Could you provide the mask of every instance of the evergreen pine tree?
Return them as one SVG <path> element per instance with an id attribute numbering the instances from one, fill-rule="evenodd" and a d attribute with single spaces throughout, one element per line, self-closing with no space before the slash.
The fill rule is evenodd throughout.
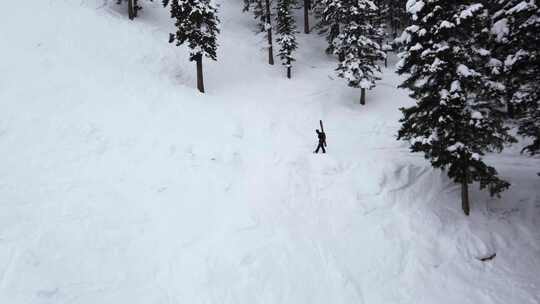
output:
<path id="1" fill-rule="evenodd" d="M 291 78 L 292 63 L 295 59 L 292 55 L 293 51 L 297 49 L 296 34 L 297 32 L 295 19 L 291 14 L 291 10 L 294 5 L 296 5 L 296 0 L 278 0 L 277 5 L 277 36 L 278 34 L 277 42 L 281 47 L 278 54 L 282 62 L 282 64 L 286 66 L 287 70 L 287 77 Z"/>
<path id="2" fill-rule="evenodd" d="M 478 4 L 467 5 L 470 1 L 463 0 L 455 1 L 434 0 L 429 2 L 413 0 L 408 2 L 408 11 L 412 16 L 412 24 L 404 31 L 406 50 L 399 65 L 398 73 L 408 77 L 400 87 L 408 89 L 412 92 L 410 96 L 417 101 L 416 105 L 402 109 L 404 116 L 401 120 L 403 124 L 397 138 L 411 141 L 411 152 L 422 152 L 435 168 L 446 169 L 449 177 L 462 186 L 462 210 L 468 215 L 470 209 L 469 205 L 468 184 L 479 181 L 481 189 L 488 188 L 491 195 L 496 195 L 509 187 L 509 183 L 498 178 L 495 168 L 487 165 L 482 158 L 485 153 L 491 151 L 502 150 L 504 143 L 513 141 L 496 110 L 501 104 L 490 95 L 491 89 L 484 90 L 483 86 L 497 87 L 496 84 L 489 84 L 490 76 L 482 74 L 482 69 L 489 58 L 489 53 L 478 46 L 476 33 L 485 33 L 484 28 L 489 24 L 485 8 Z"/>
<path id="3" fill-rule="evenodd" d="M 397 37 L 399 31 L 401 31 L 408 22 L 408 17 L 406 11 L 406 1 L 402 0 L 388 0 L 387 8 L 388 6 L 388 18 L 393 35 L 394 38 Z"/>
<path id="4" fill-rule="evenodd" d="M 333 42 L 335 54 L 341 55 L 340 61 L 337 69 L 339 77 L 346 79 L 350 87 L 361 88 L 361 95 L 360 104 L 365 105 L 365 99 L 366 89 L 372 89 L 375 85 L 375 81 L 379 79 L 381 69 L 375 61 L 384 59 L 385 55 L 380 46 L 376 41 L 378 38 L 376 29 L 369 21 L 377 9 L 376 5 L 370 0 L 348 0 L 341 3 L 342 7 L 346 8 L 343 12 L 343 20 L 345 21 L 342 32 Z"/>
<path id="5" fill-rule="evenodd" d="M 374 12 L 370 22 L 374 28 L 374 32 L 373 39 L 375 39 L 380 46 L 385 55 L 384 60 L 385 67 L 387 67 L 387 52 L 392 49 L 388 42 L 390 40 L 391 36 L 388 30 L 388 23 L 389 9 L 387 0 L 377 0 L 373 1 L 377 8 Z"/>
<path id="6" fill-rule="evenodd" d="M 374 0 L 373 3 L 375 4 L 376 8 L 373 13 L 373 17 L 371 18 L 371 22 L 373 26 L 377 31 L 377 35 L 384 39 L 388 37 L 387 28 L 387 22 L 389 18 L 389 9 L 388 5 L 387 0 Z M 377 41 L 381 44 L 382 44 L 382 41 Z"/>
<path id="7" fill-rule="evenodd" d="M 498 0 L 491 31 L 495 41 L 495 49 L 502 67 L 499 77 L 504 83 L 507 94 L 506 94 L 511 116 L 516 117 L 519 127 L 519 134 L 532 138 L 532 142 L 523 149 L 532 155 L 540 153 L 540 33 L 540 8 L 538 2 L 533 0 Z"/>
<path id="8" fill-rule="evenodd" d="M 340 33 L 340 26 L 343 20 L 342 18 L 345 14 L 346 8 L 343 4 L 344 0 L 318 0 L 314 4 L 315 15 L 318 19 L 317 27 L 319 30 L 319 34 L 325 35 L 327 40 L 328 44 L 326 51 L 327 54 L 334 54 L 335 49 L 334 45 L 334 41 Z"/>
<path id="9" fill-rule="evenodd" d="M 217 60 L 217 35 L 219 31 L 218 27 L 219 21 L 217 14 L 217 8 L 213 6 L 209 0 L 163 0 L 163 5 L 166 6 L 170 3 L 171 11 L 171 18 L 176 19 L 175 25 L 177 29 L 176 33 L 170 35 L 169 43 L 176 42 L 176 46 L 180 46 L 187 42 L 190 52 L 189 61 L 196 61 L 197 69 L 197 86 L 200 92 L 204 92 L 204 87 L 202 61 L 203 57 L 207 57 L 213 60 Z"/>

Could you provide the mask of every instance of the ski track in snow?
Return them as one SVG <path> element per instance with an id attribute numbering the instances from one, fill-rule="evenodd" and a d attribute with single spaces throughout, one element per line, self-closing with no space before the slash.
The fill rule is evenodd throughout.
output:
<path id="1" fill-rule="evenodd" d="M 400 107 L 411 103 L 405 92 L 396 89 L 399 79 L 390 68 L 384 70 L 384 78 L 368 96 L 367 107 L 358 106 L 359 91 L 348 88 L 333 73 L 335 62 L 324 54 L 324 39 L 299 34 L 300 48 L 292 80 L 287 80 L 278 61 L 273 68 L 265 64 L 264 37 L 253 32 L 255 25 L 250 15 L 241 13 L 241 0 L 221 1 L 222 30 L 218 63 L 205 61 L 205 81 L 209 94 L 201 95 L 194 90 L 194 66 L 186 60 L 187 50 L 166 44 L 171 22 L 159 2 L 144 2 L 140 18 L 130 22 L 115 1 L 69 0 L 36 2 L 32 21 L 27 20 L 28 5 L 18 1 L 7 5 L 0 39 L 12 48 L 0 49 L 0 106 L 0 274 L 0 303 L 295 303 L 406 303 L 477 304 L 540 303 L 540 253 L 538 171 L 540 159 L 531 160 L 510 151 L 488 157 L 514 186 L 498 200 L 472 188 L 472 217 L 464 218 L 459 205 L 459 188 L 417 155 L 409 154 L 405 143 L 395 141 Z M 313 154 L 319 118 L 325 122 L 329 154 Z M 497 252 L 497 258 L 485 264 L 476 259 Z"/>

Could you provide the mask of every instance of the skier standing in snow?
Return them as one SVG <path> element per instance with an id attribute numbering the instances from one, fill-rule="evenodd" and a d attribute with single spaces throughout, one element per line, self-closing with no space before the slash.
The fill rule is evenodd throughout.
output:
<path id="1" fill-rule="evenodd" d="M 321 128 L 321 132 L 317 129 L 315 130 L 317 134 L 318 138 L 318 144 L 317 148 L 314 152 L 314 153 L 318 153 L 320 149 L 322 149 L 322 153 L 326 153 L 326 151 L 325 147 L 327 146 L 326 141 L 326 135 L 323 128 L 322 121 L 320 121 Z"/>

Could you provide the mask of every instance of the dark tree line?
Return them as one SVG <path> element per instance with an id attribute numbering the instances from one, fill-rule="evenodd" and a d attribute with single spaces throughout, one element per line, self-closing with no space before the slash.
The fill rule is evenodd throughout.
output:
<path id="1" fill-rule="evenodd" d="M 454 1 L 436 0 L 427 1 L 367 0 L 244 0 L 244 11 L 251 11 L 258 22 L 257 31 L 266 33 L 268 43 L 268 64 L 274 64 L 274 35 L 279 48 L 277 55 L 286 69 L 287 78 L 291 78 L 298 33 L 294 10 L 303 8 L 304 33 L 310 33 L 310 18 L 314 18 L 317 30 L 327 41 L 326 52 L 337 59 L 336 73 L 352 87 L 360 89 L 360 104 L 366 104 L 366 91 L 374 87 L 380 76 L 381 64 L 390 48 L 390 41 L 402 31 L 393 44 L 403 50 L 397 72 L 406 78 L 400 87 L 408 90 L 417 104 L 403 109 L 402 126 L 398 133 L 398 139 L 410 141 L 411 152 L 422 152 L 434 167 L 444 170 L 453 181 L 460 185 L 462 208 L 465 214 L 470 214 L 469 186 L 474 183 L 496 197 L 511 185 L 485 160 L 486 153 L 502 151 L 505 146 L 518 141 L 510 131 L 515 125 L 520 135 L 531 139 L 522 152 L 534 155 L 540 154 L 540 52 L 540 9 L 535 0 L 458 0 Z M 216 7 L 208 0 L 163 0 L 163 6 L 169 6 L 177 29 L 170 37 L 170 41 L 178 46 L 187 45 L 190 50 L 189 60 L 196 62 L 198 89 L 204 93 L 203 70 L 203 58 L 217 59 L 217 40 L 219 20 Z M 128 0 L 131 19 L 140 8 L 136 0 Z"/>
<path id="2" fill-rule="evenodd" d="M 269 0 L 244 0 L 244 11 L 251 11 L 258 22 L 258 29 L 267 32 L 269 64 L 273 64 L 273 31 L 277 36 L 277 41 L 281 48 L 278 54 L 286 68 L 286 77 L 291 78 L 292 63 L 295 61 L 293 53 L 298 47 L 296 36 L 298 32 L 293 10 L 298 9 L 303 9 L 304 33 L 309 34 L 311 30 L 310 25 L 310 18 L 314 18 L 316 22 L 315 27 L 321 35 L 325 36 L 328 44 L 326 51 L 329 55 L 336 55 L 338 62 L 336 69 L 338 75 L 346 80 L 349 86 L 361 89 L 360 103 L 364 105 L 366 98 L 366 90 L 373 88 L 380 75 L 379 63 L 386 60 L 386 53 L 389 49 L 390 29 L 392 22 L 396 22 L 397 18 L 391 19 L 394 15 L 405 16 L 401 13 L 395 13 L 395 11 L 404 11 L 404 4 L 396 7 L 390 7 L 390 0 L 303 0 L 299 2 L 295 0 L 278 0 L 274 3 Z M 274 15 L 276 17 L 274 30 L 271 20 Z"/>

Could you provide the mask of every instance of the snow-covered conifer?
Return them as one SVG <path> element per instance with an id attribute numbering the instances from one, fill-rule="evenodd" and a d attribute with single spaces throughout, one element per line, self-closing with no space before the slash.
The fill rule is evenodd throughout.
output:
<path id="1" fill-rule="evenodd" d="M 408 16 L 406 12 L 406 5 L 407 1 L 401 0 L 387 0 L 388 14 L 388 18 L 393 35 L 394 39 L 396 37 L 398 32 L 402 30 L 409 20 L 408 21 Z"/>
<path id="2" fill-rule="evenodd" d="M 283 65 L 285 65 L 287 69 L 287 77 L 291 79 L 292 62 L 295 60 L 292 53 L 297 49 L 297 44 L 296 37 L 297 29 L 295 20 L 291 13 L 291 9 L 297 4 L 295 0 L 278 0 L 277 5 L 277 13 L 276 24 L 277 28 L 276 33 L 278 35 L 277 42 L 280 46 L 280 49 L 278 53 Z"/>
<path id="3" fill-rule="evenodd" d="M 176 42 L 177 47 L 187 42 L 190 52 L 189 61 L 196 61 L 197 67 L 197 84 L 199 91 L 204 92 L 204 87 L 202 63 L 203 57 L 207 57 L 213 60 L 217 60 L 217 39 L 219 19 L 217 15 L 217 9 L 211 2 L 211 0 L 163 0 L 163 5 L 166 6 L 170 3 L 171 11 L 171 17 L 176 19 L 175 25 L 177 29 L 176 33 L 170 35 L 170 43 Z"/>
<path id="4" fill-rule="evenodd" d="M 485 90 L 484 87 L 496 88 L 497 84 L 489 83 L 491 76 L 483 73 L 483 67 L 487 65 L 490 52 L 476 45 L 477 33 L 486 33 L 484 29 L 489 23 L 485 8 L 481 4 L 463 0 L 453 1 L 435 0 L 431 1 L 411 0 L 407 2 L 407 9 L 412 18 L 412 23 L 404 32 L 401 40 L 404 41 L 406 51 L 401 55 L 402 59 L 398 66 L 398 73 L 407 77 L 400 87 L 411 90 L 411 97 L 416 100 L 416 105 L 402 109 L 404 115 L 398 138 L 411 141 L 411 152 L 422 152 L 435 168 L 445 169 L 450 178 L 462 186 L 462 209 L 468 216 L 470 208 L 469 204 L 468 185 L 478 181 L 481 189 L 488 188 L 491 195 L 496 195 L 509 187 L 509 183 L 499 178 L 495 169 L 484 162 L 483 156 L 487 151 L 502 150 L 503 144 L 513 140 L 496 111 L 501 105 L 498 99 L 491 97 L 491 89 Z"/>
<path id="5" fill-rule="evenodd" d="M 376 61 L 384 59 L 385 55 L 377 41 L 376 32 L 376 28 L 369 22 L 369 18 L 376 12 L 377 7 L 371 0 L 352 0 L 341 2 L 345 9 L 343 15 L 344 24 L 342 31 L 333 42 L 335 54 L 341 55 L 337 70 L 339 76 L 347 80 L 349 87 L 361 88 L 361 95 L 360 104 L 365 105 L 365 95 L 366 89 L 372 89 L 375 85 L 375 81 L 380 78 L 380 68 Z"/>
<path id="6" fill-rule="evenodd" d="M 491 29 L 495 42 L 495 46 L 501 68 L 499 77 L 505 85 L 508 104 L 511 110 L 511 116 L 515 116 L 519 125 L 519 134 L 532 138 L 532 142 L 523 149 L 533 155 L 540 153 L 540 27 L 540 8 L 537 0 L 504 0 L 498 2 L 497 10 L 494 14 L 493 25 Z"/>
<path id="7" fill-rule="evenodd" d="M 381 49 L 385 54 L 385 67 L 387 67 L 387 63 L 386 56 L 387 52 L 392 49 L 388 41 L 391 40 L 391 36 L 388 30 L 389 9 L 387 0 L 376 0 L 373 1 L 377 8 L 374 12 L 370 22 L 373 27 L 373 33 L 370 38 L 374 39 L 380 45 Z"/>
<path id="8" fill-rule="evenodd" d="M 378 42 L 381 44 L 383 39 L 387 38 L 387 22 L 389 19 L 389 9 L 388 5 L 387 0 L 375 0 L 372 2 L 376 5 L 376 9 L 373 12 L 373 16 L 370 21 L 376 30 L 377 35 L 381 37 L 381 41 Z"/>
<path id="9" fill-rule="evenodd" d="M 318 20 L 317 27 L 319 30 L 319 34 L 325 35 L 327 40 L 328 44 L 326 51 L 329 55 L 334 53 L 334 41 L 338 36 L 340 32 L 340 26 L 343 21 L 343 17 L 345 12 L 347 8 L 343 4 L 344 0 L 317 0 L 314 4 L 315 15 L 317 16 Z"/>

